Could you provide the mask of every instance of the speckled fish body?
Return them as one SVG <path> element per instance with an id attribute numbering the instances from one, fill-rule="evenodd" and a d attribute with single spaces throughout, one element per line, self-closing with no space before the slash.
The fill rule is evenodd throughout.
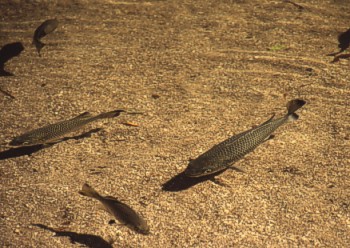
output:
<path id="1" fill-rule="evenodd" d="M 298 120 L 298 115 L 293 113 L 305 104 L 305 101 L 296 99 L 287 103 L 288 113 L 284 117 L 276 119 L 272 117 L 267 121 L 252 129 L 236 135 L 216 145 L 195 159 L 191 161 L 185 171 L 185 175 L 192 177 L 199 177 L 208 175 L 227 169 L 234 163 L 253 150 L 262 143 L 267 140 L 276 129 L 288 121 Z"/>
<path id="2" fill-rule="evenodd" d="M 109 196 L 102 196 L 97 192 L 93 188 L 87 184 L 84 184 L 82 189 L 79 193 L 85 196 L 91 197 L 100 201 L 103 205 L 105 209 L 119 221 L 135 231 L 145 235 L 149 234 L 149 227 L 144 219 L 135 211 L 132 208 L 113 197 Z"/>
<path id="3" fill-rule="evenodd" d="M 41 49 L 46 45 L 40 41 L 41 38 L 52 32 L 58 27 L 58 23 L 57 19 L 50 19 L 45 21 L 35 30 L 33 38 L 33 43 L 37 49 L 39 56 Z"/>
<path id="4" fill-rule="evenodd" d="M 125 112 L 122 110 L 118 110 L 114 111 L 108 112 L 96 116 L 92 116 L 88 111 L 74 118 L 67 120 L 63 121 L 30 131 L 19 136 L 14 138 L 8 145 L 15 146 L 28 146 L 49 143 L 53 141 L 58 139 L 68 133 L 76 130 L 89 123 L 99 119 L 108 118 L 119 116 L 121 112 Z"/>

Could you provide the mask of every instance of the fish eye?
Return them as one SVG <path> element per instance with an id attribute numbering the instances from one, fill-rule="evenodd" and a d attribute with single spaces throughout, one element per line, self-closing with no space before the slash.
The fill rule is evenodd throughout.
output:
<path id="1" fill-rule="evenodd" d="M 212 170 L 213 169 L 207 169 L 203 172 L 206 174 L 210 173 Z"/>

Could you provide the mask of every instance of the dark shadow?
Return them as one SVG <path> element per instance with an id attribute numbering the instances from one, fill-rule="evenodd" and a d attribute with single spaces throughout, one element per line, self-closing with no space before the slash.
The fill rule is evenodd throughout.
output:
<path id="1" fill-rule="evenodd" d="M 60 142 L 72 139 L 77 140 L 79 140 L 85 138 L 90 138 L 92 134 L 96 133 L 102 130 L 104 128 L 96 128 L 94 129 L 93 129 L 80 135 L 76 136 L 63 138 Z"/>
<path id="2" fill-rule="evenodd" d="M 0 152 L 0 160 L 6 160 L 6 159 L 18 157 L 26 155 L 30 155 L 44 148 L 46 148 L 42 145 L 35 145 L 33 146 L 27 146 L 21 147 L 11 148 L 7 150 Z"/>
<path id="3" fill-rule="evenodd" d="M 72 139 L 77 140 L 89 137 L 92 135 L 90 134 L 96 133 L 101 130 L 103 129 L 101 128 L 97 128 L 77 136 L 69 137 L 64 138 L 57 142 L 49 144 L 42 145 L 42 144 L 30 146 L 16 147 L 0 152 L 0 160 L 4 160 L 6 159 L 18 157 L 26 155 L 30 155 L 42 149 L 47 148 L 55 144 Z"/>
<path id="4" fill-rule="evenodd" d="M 350 44 L 350 29 L 348 29 L 348 30 L 342 33 L 338 36 L 338 42 L 339 42 L 338 46 L 341 50 L 339 51 L 342 52 L 348 48 L 349 48 Z"/>
<path id="5" fill-rule="evenodd" d="M 0 88 L 0 92 L 7 96 L 8 96 L 13 99 L 15 99 L 15 97 L 8 92 Z"/>
<path id="6" fill-rule="evenodd" d="M 332 60 L 331 63 L 334 63 L 340 60 L 341 59 L 345 59 L 350 58 L 350 53 L 348 54 L 341 54 L 334 56 L 333 62 Z"/>
<path id="7" fill-rule="evenodd" d="M 3 46 L 0 51 L 0 76 L 13 76 L 13 74 L 4 70 L 5 64 L 8 61 L 14 57 L 18 56 L 24 49 L 24 48 L 21 42 L 13 42 L 15 43 L 10 43 Z"/>
<path id="8" fill-rule="evenodd" d="M 215 176 L 217 176 L 222 173 L 226 171 L 228 168 L 210 175 L 199 177 L 188 177 L 182 172 L 172 178 L 168 181 L 162 185 L 162 190 L 172 192 L 180 191 L 188 189 L 193 186 L 197 184 L 201 183 L 205 181 L 210 180 L 215 182 Z"/>
<path id="9" fill-rule="evenodd" d="M 288 166 L 286 168 L 285 166 L 282 170 L 282 172 L 287 173 L 289 173 L 293 175 L 301 175 L 302 173 L 298 168 L 291 166 L 292 167 Z"/>
<path id="10" fill-rule="evenodd" d="M 339 41 L 338 47 L 341 49 L 339 50 L 341 51 L 333 53 L 327 55 L 330 56 L 334 56 L 341 53 L 350 47 L 350 29 L 348 29 L 348 30 L 342 33 L 338 36 L 338 43 Z"/>
<path id="11" fill-rule="evenodd" d="M 285 3 L 289 3 L 298 8 L 299 10 L 300 11 L 304 10 L 304 7 L 290 0 L 284 0 Z"/>
<path id="12" fill-rule="evenodd" d="M 72 244 L 78 243 L 90 248 L 113 248 L 112 244 L 103 239 L 101 236 L 88 234 L 83 234 L 74 232 L 66 231 L 62 231 L 46 226 L 42 224 L 32 224 L 32 226 L 35 226 L 55 233 L 55 237 L 69 237 Z"/>

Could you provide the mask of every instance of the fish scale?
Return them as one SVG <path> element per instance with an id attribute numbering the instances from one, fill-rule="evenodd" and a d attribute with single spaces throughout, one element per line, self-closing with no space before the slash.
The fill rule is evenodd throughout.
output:
<path id="1" fill-rule="evenodd" d="M 283 117 L 277 119 L 273 119 L 274 115 L 268 120 L 257 127 L 234 136 L 216 145 L 195 159 L 191 161 L 185 171 L 185 175 L 192 177 L 199 177 L 215 173 L 219 171 L 224 170 L 243 157 L 269 138 L 274 131 L 289 120 L 295 120 L 299 118 L 294 112 L 305 104 L 305 101 L 296 99 L 287 103 L 288 114 Z"/>
<path id="2" fill-rule="evenodd" d="M 114 110 L 116 111 L 107 112 L 96 116 L 92 116 L 89 112 L 85 112 L 78 116 L 71 119 L 52 124 L 30 131 L 19 136 L 14 138 L 8 145 L 15 146 L 26 146 L 49 143 L 59 138 L 66 134 L 76 130 L 89 123 L 99 119 L 108 118 L 119 116 L 121 112 L 124 112 L 124 110 Z"/>
<path id="3" fill-rule="evenodd" d="M 89 119 L 85 120 L 79 120 L 81 119 L 76 120 L 72 119 L 74 120 L 64 121 L 55 124 L 51 124 L 45 127 L 37 129 L 29 133 L 28 132 L 28 137 L 40 139 L 39 140 L 53 139 L 61 136 L 68 131 L 71 132 L 83 125 L 85 125 L 94 120 Z"/>

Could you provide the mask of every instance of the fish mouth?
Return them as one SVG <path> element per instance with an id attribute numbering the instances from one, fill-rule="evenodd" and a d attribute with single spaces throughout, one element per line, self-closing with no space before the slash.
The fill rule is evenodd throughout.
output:
<path id="1" fill-rule="evenodd" d="M 8 145 L 13 146 L 22 146 L 25 144 L 22 142 L 18 141 L 15 139 L 11 141 L 8 143 Z"/>
<path id="2" fill-rule="evenodd" d="M 139 232 L 141 234 L 146 235 L 150 234 L 150 232 L 149 228 L 143 229 L 137 228 L 137 232 Z"/>

